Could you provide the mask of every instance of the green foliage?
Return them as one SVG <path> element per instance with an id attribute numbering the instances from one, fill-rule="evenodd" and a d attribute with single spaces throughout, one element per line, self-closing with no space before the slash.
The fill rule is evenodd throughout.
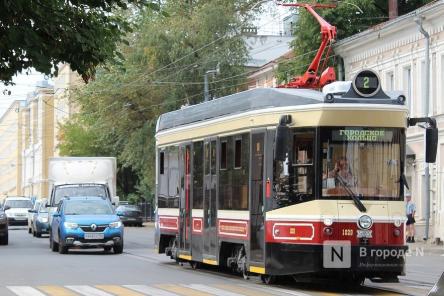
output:
<path id="1" fill-rule="evenodd" d="M 10 83 L 13 76 L 23 70 L 33 67 L 38 71 L 47 74 L 54 70 L 57 75 L 57 65 L 62 62 L 67 63 L 87 81 L 94 76 L 96 66 L 110 59 L 116 59 L 118 56 L 116 44 L 123 41 L 124 35 L 131 31 L 131 12 L 124 14 L 123 10 L 147 7 L 155 10 L 158 6 L 144 0 L 77 0 L 73 1 L 55 0 L 2 0 L 0 5 L 0 81 Z"/>
<path id="2" fill-rule="evenodd" d="M 76 92 L 73 96 L 81 111 L 79 115 L 62 127 L 65 136 L 59 149 L 68 155 L 79 152 L 89 155 L 103 155 L 116 156 L 118 161 L 118 179 L 119 195 L 124 196 L 131 192 L 137 192 L 138 196 L 151 199 L 155 191 L 154 183 L 155 169 L 155 128 L 158 116 L 165 112 L 177 109 L 183 105 L 199 103 L 203 100 L 203 77 L 206 71 L 220 65 L 221 73 L 209 82 L 214 97 L 232 93 L 245 85 L 245 71 L 242 65 L 246 62 L 247 54 L 243 41 L 236 31 L 242 24 L 241 16 L 238 12 L 247 1 L 226 0 L 194 1 L 192 6 L 180 0 L 165 1 L 161 8 L 161 12 L 146 11 L 138 17 L 137 29 L 128 36 L 129 45 L 120 47 L 124 60 L 120 63 L 114 63 L 97 71 L 96 79 Z"/>
<path id="3" fill-rule="evenodd" d="M 384 0 L 348 0 L 338 2 L 338 7 L 330 9 L 316 9 L 316 12 L 320 15 L 332 25 L 336 26 L 337 30 L 337 39 L 339 40 L 363 31 L 374 25 L 381 23 L 388 20 L 388 2 Z M 300 7 L 300 16 L 295 28 L 295 38 L 292 44 L 295 57 L 280 64 L 276 73 L 279 81 L 287 81 L 296 76 L 302 75 L 307 69 L 314 57 L 321 42 L 320 27 L 318 23 L 311 14 L 304 9 Z M 407 13 L 431 1 L 432 0 L 418 0 L 414 1 L 408 0 L 403 0 L 398 3 L 400 15 Z M 329 61 L 328 65 L 334 65 L 334 57 Z M 318 1 L 325 3 L 331 3 L 331 1 Z"/>

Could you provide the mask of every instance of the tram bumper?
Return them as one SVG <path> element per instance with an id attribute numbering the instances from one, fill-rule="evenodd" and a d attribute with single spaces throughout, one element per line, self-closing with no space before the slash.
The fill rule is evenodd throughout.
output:
<path id="1" fill-rule="evenodd" d="M 266 265 L 266 273 L 273 275 L 286 275 L 311 274 L 333 276 L 340 276 L 348 274 L 353 274 L 372 279 L 377 278 L 384 280 L 391 281 L 399 275 L 405 275 L 405 258 L 407 251 L 407 246 L 352 246 L 344 244 L 342 250 L 340 245 L 336 245 L 333 250 L 331 245 L 313 245 L 291 244 L 276 244 L 274 243 L 267 246 L 267 257 L 269 258 Z"/>

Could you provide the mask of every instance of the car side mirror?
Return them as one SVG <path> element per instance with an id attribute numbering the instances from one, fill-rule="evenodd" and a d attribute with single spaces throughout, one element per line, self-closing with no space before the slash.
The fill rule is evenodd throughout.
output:
<path id="1" fill-rule="evenodd" d="M 7 206 L 4 206 L 4 211 L 9 210 L 11 207 L 9 205 L 5 205 Z"/>

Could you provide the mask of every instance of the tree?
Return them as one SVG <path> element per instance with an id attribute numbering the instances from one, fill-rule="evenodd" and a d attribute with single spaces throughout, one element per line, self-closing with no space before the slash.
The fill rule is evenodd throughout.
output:
<path id="1" fill-rule="evenodd" d="M 118 57 L 116 44 L 123 41 L 123 36 L 131 30 L 129 14 L 121 13 L 130 7 L 137 8 L 145 7 L 156 8 L 155 4 L 149 3 L 144 0 L 76 0 L 72 1 L 56 0 L 5 0 L 0 2 L 0 81 L 9 84 L 14 75 L 32 67 L 38 71 L 49 75 L 52 71 L 56 76 L 58 63 L 69 63 L 72 69 L 78 72 L 86 82 L 95 75 L 95 68 L 106 61 Z"/>
<path id="2" fill-rule="evenodd" d="M 72 95 L 82 111 L 63 127 L 64 138 L 60 147 L 62 151 L 68 154 L 74 151 L 99 151 L 109 155 L 117 156 L 119 171 L 119 195 L 123 196 L 136 191 L 140 196 L 151 197 L 155 191 L 154 185 L 155 167 L 155 129 L 158 115 L 179 108 L 184 105 L 198 103 L 203 100 L 203 76 L 206 71 L 215 67 L 219 62 L 221 73 L 211 83 L 212 95 L 219 96 L 232 93 L 245 85 L 245 70 L 243 66 L 247 58 L 247 53 L 243 40 L 236 30 L 243 25 L 243 17 L 238 13 L 248 1 L 220 0 L 194 1 L 192 4 L 177 0 L 164 1 L 160 9 L 163 13 L 147 11 L 139 16 L 135 31 L 128 36 L 129 45 L 120 47 L 124 58 L 123 64 L 113 63 L 97 71 L 96 79 Z M 84 132 L 91 135 L 91 141 L 84 141 L 84 136 L 80 136 L 72 126 L 81 126 Z M 128 180 L 133 180 L 133 184 L 128 187 Z M 105 146 L 108 151 L 101 151 Z"/>
<path id="3" fill-rule="evenodd" d="M 337 8 L 327 9 L 317 9 L 316 11 L 331 24 L 337 27 L 337 39 L 339 40 L 363 31 L 375 25 L 388 20 L 388 5 L 386 0 L 349 0 L 338 2 Z M 276 73 L 279 81 L 283 82 L 295 77 L 303 74 L 312 60 L 320 44 L 320 30 L 319 25 L 315 19 L 307 12 L 303 9 L 300 10 L 299 18 L 294 30 L 295 36 L 292 46 L 295 57 L 280 64 Z M 407 13 L 431 1 L 432 0 L 402 0 L 398 5 L 400 15 Z M 329 65 L 333 65 L 335 60 L 334 57 L 329 61 Z M 331 3 L 331 1 L 322 1 L 320 2 Z"/>

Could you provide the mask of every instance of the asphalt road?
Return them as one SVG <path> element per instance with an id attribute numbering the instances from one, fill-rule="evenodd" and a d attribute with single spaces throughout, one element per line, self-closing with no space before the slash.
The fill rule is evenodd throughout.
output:
<path id="1" fill-rule="evenodd" d="M 50 295 L 65 296 L 76 295 L 99 296 L 121 295 L 130 296 L 150 295 L 161 296 L 205 296 L 210 295 L 233 296 L 265 296 L 269 295 L 296 296 L 322 295 L 326 296 L 343 295 L 425 295 L 444 269 L 444 257 L 439 254 L 425 254 L 421 256 L 412 255 L 408 259 L 407 276 L 401 279 L 401 283 L 380 285 L 366 282 L 367 287 L 357 290 L 351 290 L 339 283 L 295 283 L 291 281 L 275 286 L 264 286 L 256 276 L 247 281 L 236 275 L 224 273 L 211 268 L 192 270 L 187 263 L 181 266 L 170 260 L 166 256 L 155 254 L 153 250 L 153 228 L 148 225 L 142 228 L 130 227 L 125 228 L 125 246 L 123 255 L 116 255 L 99 250 L 75 250 L 66 255 L 62 255 L 50 251 L 48 237 L 36 238 L 27 233 L 26 227 L 10 227 L 10 245 L 0 247 L 0 296 L 18 295 L 23 296 L 37 296 Z"/>

